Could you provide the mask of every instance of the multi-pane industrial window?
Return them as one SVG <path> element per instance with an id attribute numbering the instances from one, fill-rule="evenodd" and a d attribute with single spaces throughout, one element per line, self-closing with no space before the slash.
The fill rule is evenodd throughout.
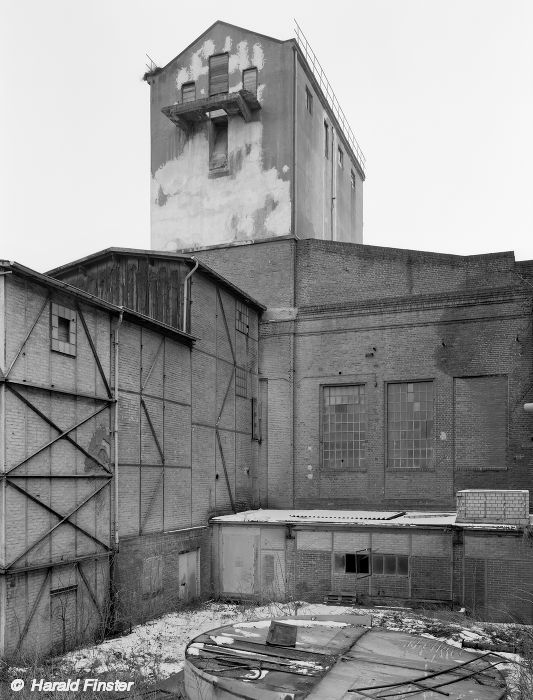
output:
<path id="1" fill-rule="evenodd" d="M 249 320 L 248 307 L 243 303 L 239 301 L 236 301 L 236 329 L 243 333 L 248 334 L 249 330 Z"/>
<path id="2" fill-rule="evenodd" d="M 214 55 L 209 58 L 209 96 L 228 93 L 229 83 L 228 71 L 229 59 L 229 55 L 225 53 L 223 54 Z"/>
<path id="3" fill-rule="evenodd" d="M 309 88 L 306 87 L 306 106 L 307 110 L 311 115 L 313 111 L 313 96 L 309 89 Z"/>
<path id="4" fill-rule="evenodd" d="M 384 575 L 407 576 L 409 575 L 409 557 L 406 555 L 384 554 L 372 553 L 372 575 Z"/>
<path id="5" fill-rule="evenodd" d="M 343 168 L 344 162 L 344 153 L 340 147 L 338 149 L 338 164 L 340 168 Z"/>
<path id="6" fill-rule="evenodd" d="M 246 369 L 239 367 L 235 367 L 235 387 L 236 395 L 246 398 L 247 396 L 247 373 Z"/>
<path id="7" fill-rule="evenodd" d="M 366 448 L 366 408 L 365 389 L 364 385 L 323 386 L 322 425 L 322 463 L 325 468 L 336 469 L 355 469 L 363 466 Z"/>
<path id="8" fill-rule="evenodd" d="M 52 302 L 51 307 L 51 350 L 72 356 L 76 356 L 76 334 L 77 316 L 76 312 L 68 308 Z"/>
<path id="9" fill-rule="evenodd" d="M 329 127 L 326 121 L 324 121 L 324 153 L 326 158 L 330 157 L 329 156 Z"/>
<path id="10" fill-rule="evenodd" d="M 182 101 L 183 103 L 195 101 L 196 97 L 196 86 L 195 82 L 189 82 L 183 84 L 181 89 L 182 97 Z"/>
<path id="11" fill-rule="evenodd" d="M 387 386 L 387 396 L 388 464 L 389 468 L 427 468 L 431 466 L 433 455 L 433 381 L 421 381 L 409 383 L 392 383 Z"/>
<path id="12" fill-rule="evenodd" d="M 351 186 L 352 190 L 355 190 L 356 188 L 356 178 L 355 174 L 353 170 L 351 170 Z"/>
<path id="13" fill-rule="evenodd" d="M 257 85 L 258 81 L 257 74 L 257 68 L 253 67 L 254 68 L 245 69 L 242 74 L 243 78 L 243 89 L 255 95 L 257 94 Z"/>
<path id="14" fill-rule="evenodd" d="M 401 576 L 409 576 L 409 559 L 408 555 L 374 553 L 369 549 L 357 552 L 340 554 L 335 552 L 334 559 L 334 569 L 335 573 L 357 574 L 361 576 L 378 575 Z"/>

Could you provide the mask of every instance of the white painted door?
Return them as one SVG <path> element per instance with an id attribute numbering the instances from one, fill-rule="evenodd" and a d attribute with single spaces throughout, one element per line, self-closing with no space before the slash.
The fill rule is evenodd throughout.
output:
<path id="1" fill-rule="evenodd" d="M 184 604 L 193 600 L 199 596 L 200 589 L 199 585 L 200 581 L 200 549 L 195 550 L 179 554 L 178 564 L 179 586 L 179 596 L 180 602 Z"/>
<path id="2" fill-rule="evenodd" d="M 258 548 L 259 528 L 244 528 L 233 526 L 223 528 L 222 535 L 222 555 L 221 559 L 222 579 L 222 593 L 226 595 L 252 595 L 254 591 L 256 556 L 256 552 Z"/>

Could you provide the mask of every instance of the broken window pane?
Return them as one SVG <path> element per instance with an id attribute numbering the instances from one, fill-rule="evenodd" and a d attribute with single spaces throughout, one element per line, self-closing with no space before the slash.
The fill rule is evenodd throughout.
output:
<path id="1" fill-rule="evenodd" d="M 323 387 L 322 426 L 322 457 L 324 468 L 345 469 L 362 468 L 366 454 L 366 410 L 365 385 L 340 385 Z"/>
<path id="2" fill-rule="evenodd" d="M 428 381 L 408 383 L 390 383 L 387 388 L 387 395 L 388 467 L 393 468 L 427 468 L 432 465 L 433 451 L 433 381 Z"/>

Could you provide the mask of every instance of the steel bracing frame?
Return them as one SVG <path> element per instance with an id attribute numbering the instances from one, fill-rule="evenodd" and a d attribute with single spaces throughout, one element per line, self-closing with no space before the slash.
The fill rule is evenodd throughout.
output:
<path id="1" fill-rule="evenodd" d="M 30 609 L 17 641 L 16 652 L 20 650 L 47 587 L 51 580 L 54 569 L 67 566 L 73 566 L 78 580 L 83 586 L 102 623 L 103 611 L 83 569 L 84 563 L 110 557 L 113 553 L 112 538 L 106 541 L 75 521 L 76 514 L 85 506 L 112 484 L 114 476 L 113 470 L 96 455 L 92 454 L 72 435 L 75 431 L 110 408 L 116 401 L 79 301 L 75 306 L 96 367 L 105 389 L 105 396 L 95 393 L 71 391 L 23 380 L 9 378 L 46 309 L 51 304 L 52 294 L 48 292 L 22 341 L 4 372 L 0 367 L 0 383 L 29 410 L 57 433 L 54 437 L 14 464 L 8 465 L 0 476 L 5 488 L 11 488 L 58 520 L 43 533 L 27 544 L 22 552 L 13 558 L 0 569 L 0 575 L 6 575 L 45 571 L 45 575 Z M 62 560 L 24 565 L 23 560 L 37 547 L 48 539 L 62 525 L 66 525 L 94 542 L 99 550 L 94 553 L 77 557 L 75 553 Z M 52 507 L 42 499 L 29 491 L 24 482 L 29 479 L 47 479 L 51 481 L 59 479 L 85 479 L 95 484 L 90 493 L 65 512 Z M 29 462 L 62 440 L 65 441 L 93 463 L 97 471 L 90 474 L 77 474 L 33 473 L 28 467 Z M 37 406 L 26 393 L 27 389 L 52 395 L 94 400 L 102 404 L 88 415 L 66 427 L 60 425 Z M 148 416 L 151 429 L 153 424 Z"/>

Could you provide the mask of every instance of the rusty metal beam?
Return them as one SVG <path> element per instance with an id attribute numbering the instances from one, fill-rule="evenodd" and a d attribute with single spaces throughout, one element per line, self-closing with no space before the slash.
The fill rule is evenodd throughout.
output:
<path id="1" fill-rule="evenodd" d="M 99 615 L 100 619 L 103 620 L 103 616 L 102 611 L 94 593 L 90 586 L 81 566 L 80 562 L 76 562 L 75 567 L 76 570 L 79 574 L 88 592 L 92 602 Z"/>
<path id="2" fill-rule="evenodd" d="M 109 399 L 113 397 L 107 378 L 105 375 L 100 359 L 89 330 L 79 303 L 76 303 L 76 307 L 92 352 Z"/>
<path id="3" fill-rule="evenodd" d="M 215 430 L 216 435 L 222 463 L 228 492 L 231 506 L 233 513 L 237 512 L 236 510 L 228 474 L 224 455 L 218 426 L 217 426 Z"/>
<path id="4" fill-rule="evenodd" d="M 41 317 L 43 312 L 50 300 L 50 291 L 46 297 L 40 309 L 38 314 L 18 350 L 15 356 L 5 374 L 3 374 L 3 378 L 7 379 L 15 364 L 23 350 L 34 329 Z"/>
<path id="5" fill-rule="evenodd" d="M 17 396 L 21 401 L 38 415 L 38 416 L 61 434 L 49 444 L 53 444 L 58 439 L 65 439 L 83 454 L 96 463 L 109 474 L 113 473 L 108 467 L 95 456 L 90 453 L 75 440 L 68 435 L 76 426 L 65 432 L 30 401 L 8 383 L 6 385 L 11 392 Z M 88 420 L 109 407 L 105 405 L 87 419 Z M 21 466 L 19 464 L 15 466 Z"/>
<path id="6" fill-rule="evenodd" d="M 234 365 L 236 365 L 236 358 L 234 350 L 232 341 L 229 330 L 226 316 L 222 300 L 219 289 L 217 286 L 216 290 L 218 301 L 222 312 L 222 316 L 228 340 L 230 347 Z"/>
<path id="7" fill-rule="evenodd" d="M 19 651 L 23 641 L 28 631 L 30 625 L 37 609 L 47 583 L 50 577 L 51 571 L 49 567 L 47 572 L 32 606 L 30 613 L 21 632 L 16 648 L 15 653 Z"/>
<path id="8" fill-rule="evenodd" d="M 140 401 L 145 413 L 146 417 L 148 421 L 151 432 L 153 436 L 160 455 L 161 461 L 163 466 L 165 463 L 165 457 L 158 438 L 153 424 L 147 407 L 142 395 Z"/>
<path id="9" fill-rule="evenodd" d="M 220 410 L 219 414 L 216 421 L 215 427 L 217 427 L 221 419 L 224 407 L 232 384 L 236 369 L 235 364 L 233 367 L 223 400 Z"/>
<path id="10" fill-rule="evenodd" d="M 76 529 L 80 530 L 91 539 L 92 539 L 102 546 L 108 551 L 112 551 L 110 547 L 96 538 L 95 536 L 85 531 L 78 525 L 70 521 L 70 517 L 80 509 L 110 483 L 111 479 L 97 489 L 80 503 L 72 510 L 64 516 L 57 513 L 52 509 L 34 496 L 15 484 L 8 481 L 11 487 L 23 493 L 32 500 L 36 501 L 43 507 L 61 519 L 52 527 L 5 567 L 6 571 L 10 569 L 21 559 L 48 537 L 62 524 L 67 523 Z"/>

